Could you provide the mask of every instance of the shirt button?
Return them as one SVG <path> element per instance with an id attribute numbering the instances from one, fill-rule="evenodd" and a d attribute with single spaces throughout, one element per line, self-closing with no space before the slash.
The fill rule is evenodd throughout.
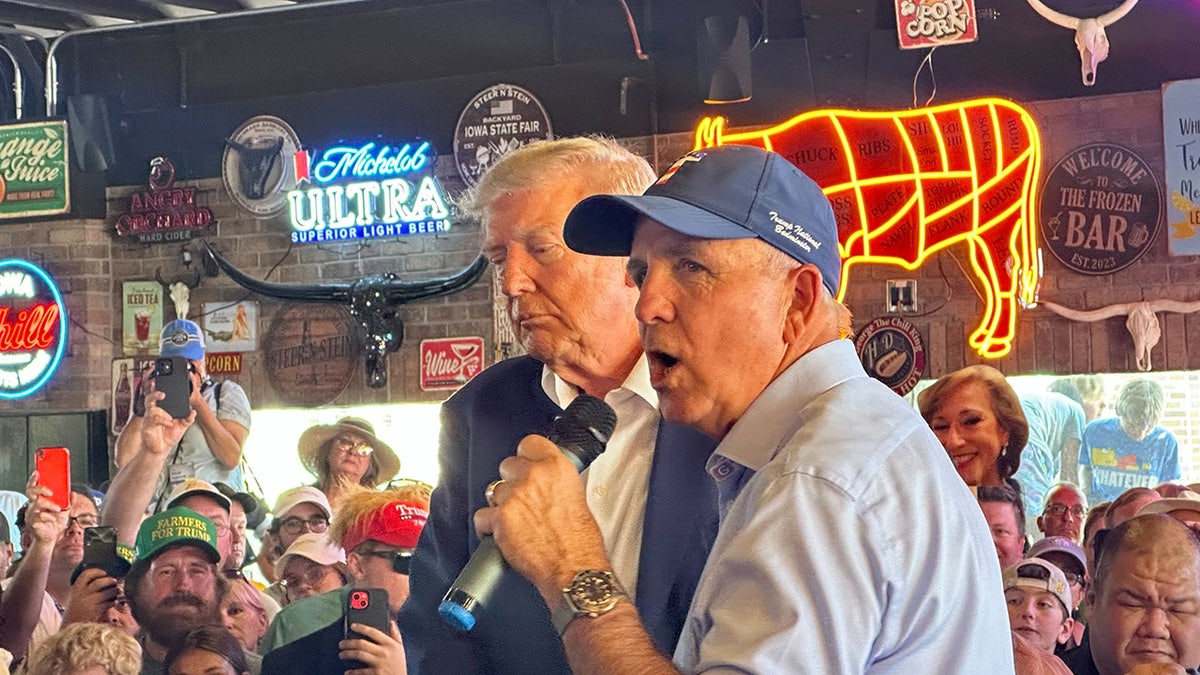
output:
<path id="1" fill-rule="evenodd" d="M 606 485 L 599 485 L 595 487 L 595 492 L 598 496 L 602 498 L 607 497 L 609 490 Z"/>

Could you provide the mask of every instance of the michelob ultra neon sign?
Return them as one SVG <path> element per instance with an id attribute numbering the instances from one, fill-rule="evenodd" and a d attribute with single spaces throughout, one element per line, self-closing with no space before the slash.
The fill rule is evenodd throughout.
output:
<path id="1" fill-rule="evenodd" d="M 65 306 L 58 288 L 43 269 L 24 260 L 0 260 L 0 398 L 11 399 L 22 398 L 40 389 L 56 371 L 65 350 L 67 331 Z"/>
<path id="2" fill-rule="evenodd" d="M 436 156 L 428 142 L 410 143 L 397 147 L 368 142 L 360 145 L 341 145 L 329 148 L 314 157 L 304 150 L 297 152 L 293 158 L 298 185 L 311 184 L 307 189 L 296 188 L 288 193 L 289 215 L 293 231 L 291 237 L 294 243 L 345 240 L 439 232 L 449 230 L 449 211 L 441 187 L 431 173 Z"/>

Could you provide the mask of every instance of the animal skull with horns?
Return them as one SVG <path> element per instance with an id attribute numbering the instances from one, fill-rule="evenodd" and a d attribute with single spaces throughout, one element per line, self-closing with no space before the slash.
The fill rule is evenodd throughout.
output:
<path id="1" fill-rule="evenodd" d="M 1041 0 L 1027 0 L 1031 7 L 1044 18 L 1057 25 L 1076 31 L 1075 41 L 1081 57 L 1083 85 L 1088 86 L 1094 85 L 1097 65 L 1109 56 L 1109 44 L 1105 28 L 1124 17 L 1139 0 L 1126 0 L 1113 10 L 1094 18 L 1078 18 L 1067 15 L 1047 7 Z"/>
<path id="2" fill-rule="evenodd" d="M 1200 301 L 1185 302 L 1162 299 L 1158 300 L 1115 304 L 1092 310 L 1075 310 L 1052 302 L 1040 301 L 1038 304 L 1068 319 L 1085 322 L 1095 322 L 1116 316 L 1127 315 L 1126 326 L 1134 340 L 1136 367 L 1143 372 L 1151 370 L 1151 351 L 1161 338 L 1161 329 L 1156 315 L 1160 310 L 1178 313 L 1191 313 L 1200 311 Z"/>

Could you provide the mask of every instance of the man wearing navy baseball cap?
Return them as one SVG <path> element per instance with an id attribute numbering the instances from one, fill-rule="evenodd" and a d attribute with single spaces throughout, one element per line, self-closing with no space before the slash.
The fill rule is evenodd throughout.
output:
<path id="1" fill-rule="evenodd" d="M 584 199 L 570 213 L 564 230 L 567 244 L 581 253 L 628 257 L 628 276 L 641 292 L 635 311 L 663 417 L 695 428 L 720 441 L 707 466 L 719 494 L 721 525 L 670 664 L 656 654 L 613 571 L 572 466 L 552 443 L 531 435 L 500 467 L 502 482 L 493 493 L 494 506 L 476 512 L 476 532 L 493 534 L 507 561 L 534 583 L 560 629 L 574 671 L 653 672 L 725 670 L 741 672 L 965 672 L 985 663 L 996 672 L 1012 672 L 1006 609 L 991 539 L 982 515 L 933 434 L 911 406 L 865 373 L 849 339 L 849 312 L 836 300 L 841 268 L 836 222 L 822 189 L 779 155 L 751 147 L 727 146 L 692 152 L 679 159 L 641 196 L 600 195 Z"/>

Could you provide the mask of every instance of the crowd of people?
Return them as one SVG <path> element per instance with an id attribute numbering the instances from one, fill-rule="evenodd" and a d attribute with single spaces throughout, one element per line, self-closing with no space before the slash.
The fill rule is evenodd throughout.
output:
<path id="1" fill-rule="evenodd" d="M 181 318 L 164 328 L 162 351 L 193 363 L 192 416 L 177 420 L 162 409 L 151 377 L 117 446 L 118 471 L 103 493 L 75 486 L 65 510 L 33 475 L 17 522 L 23 550 L 0 595 L 0 643 L 24 673 L 288 673 L 515 673 L 623 672 L 1140 674 L 1196 672 L 1200 652 L 1200 495 L 1179 484 L 1178 445 L 1160 426 L 1162 390 L 1142 379 L 1121 388 L 1114 418 L 1102 418 L 1093 379 L 1063 379 L 1041 394 L 1020 397 L 995 368 L 974 365 L 944 376 L 920 393 L 916 409 L 865 374 L 850 340 L 850 312 L 836 300 L 842 280 L 836 222 L 822 190 L 781 156 L 751 147 L 729 146 L 688 153 L 657 178 L 646 161 L 608 139 L 581 137 L 531 143 L 502 157 L 459 202 L 460 211 L 482 223 L 484 244 L 525 356 L 497 362 L 443 404 L 439 487 L 393 482 L 400 460 L 366 420 L 351 417 L 305 430 L 296 451 L 315 481 L 280 493 L 269 511 L 245 489 L 238 467 L 251 416 L 244 391 L 206 378 L 199 327 Z M 563 409 L 584 393 L 606 401 L 618 419 L 605 450 L 582 474 L 547 436 Z M 484 541 L 504 554 L 488 593 L 466 604 L 474 627 L 450 627 L 441 601 Z M 114 556 L 97 559 L 84 544 L 108 531 Z M 245 538 L 255 525 L 265 535 L 255 556 Z M 373 602 L 387 625 L 364 623 Z"/>

